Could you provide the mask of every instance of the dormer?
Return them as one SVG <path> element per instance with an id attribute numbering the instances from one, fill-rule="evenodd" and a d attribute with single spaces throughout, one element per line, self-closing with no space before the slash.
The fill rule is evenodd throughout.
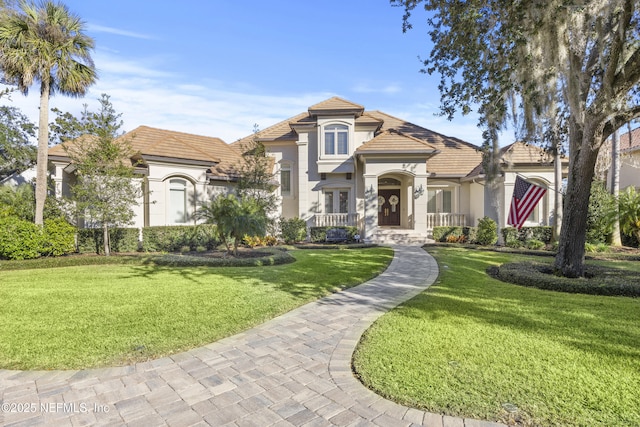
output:
<path id="1" fill-rule="evenodd" d="M 355 121 L 364 113 L 364 107 L 337 97 L 333 97 L 308 108 L 310 118 L 316 122 L 317 129 L 318 155 L 318 171 L 322 173 L 344 173 L 353 172 L 353 154 L 356 148 L 355 143 Z"/>

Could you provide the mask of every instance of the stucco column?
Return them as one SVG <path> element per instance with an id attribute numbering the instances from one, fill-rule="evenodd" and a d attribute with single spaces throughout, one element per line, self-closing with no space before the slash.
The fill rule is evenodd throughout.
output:
<path id="1" fill-rule="evenodd" d="M 418 232 L 427 233 L 427 204 L 428 200 L 427 183 L 427 175 L 419 174 L 414 177 L 413 193 L 412 197 L 414 198 L 414 230 Z"/>
<path id="2" fill-rule="evenodd" d="M 376 233 L 378 224 L 378 203 L 377 199 L 378 195 L 378 179 L 377 175 L 364 175 L 364 179 L 365 189 L 364 193 L 365 215 L 363 223 L 364 229 L 364 238 L 365 242 L 370 242 Z"/>
<path id="3" fill-rule="evenodd" d="M 308 164 L 308 134 L 304 133 L 301 133 L 297 142 L 298 153 L 297 166 L 297 178 L 298 190 L 297 194 L 299 203 L 298 207 L 299 217 L 303 219 L 307 220 L 309 216 L 309 205 L 308 182 L 308 173 L 309 169 Z"/>

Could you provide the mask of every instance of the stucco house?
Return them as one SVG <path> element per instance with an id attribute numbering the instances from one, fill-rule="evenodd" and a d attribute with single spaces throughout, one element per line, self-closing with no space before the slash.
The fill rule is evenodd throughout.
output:
<path id="1" fill-rule="evenodd" d="M 409 241 L 426 241 L 436 225 L 475 225 L 487 212 L 482 157 L 479 147 L 459 139 L 440 134 L 379 111 L 366 111 L 363 106 L 334 96 L 310 107 L 306 111 L 231 144 L 239 150 L 254 138 L 263 143 L 269 156 L 273 157 L 280 188 L 282 217 L 301 217 L 311 226 L 332 226 L 351 225 L 358 226 L 365 241 L 379 242 L 392 240 Z M 502 219 L 507 217 L 516 176 L 520 175 L 527 180 L 550 190 L 529 218 L 528 225 L 549 225 L 552 217 L 554 183 L 553 160 L 539 148 L 521 143 L 516 143 L 502 149 L 501 204 L 504 208 Z"/>
<path id="2" fill-rule="evenodd" d="M 640 188 L 640 127 L 635 129 L 620 136 L 619 144 L 621 155 L 620 180 L 620 189 L 624 189 L 630 186 Z"/>
<path id="3" fill-rule="evenodd" d="M 310 226 L 358 226 L 363 240 L 375 242 L 397 241 L 408 242 L 429 240 L 433 227 L 441 225 L 474 225 L 487 213 L 482 157 L 479 147 L 459 139 L 446 136 L 379 111 L 367 111 L 363 106 L 334 96 L 312 106 L 308 110 L 228 145 L 220 139 L 158 129 L 142 126 L 128 133 L 136 154 L 131 161 L 137 165 L 143 192 L 135 217 L 135 227 L 194 223 L 193 213 L 200 202 L 232 190 L 236 178 L 234 172 L 241 161 L 243 149 L 254 140 L 261 141 L 272 160 L 280 198 L 279 215 L 287 218 L 300 217 Z M 503 207 L 501 226 L 507 216 L 516 176 L 520 176 L 549 190 L 525 225 L 550 225 L 552 218 L 554 182 L 552 161 L 541 149 L 521 143 L 515 143 L 501 149 L 502 174 L 499 198 Z M 57 195 L 67 194 L 74 179 L 73 166 L 61 145 L 49 150 L 50 171 Z"/>
<path id="4" fill-rule="evenodd" d="M 193 214 L 199 203 L 212 198 L 217 194 L 228 192 L 233 186 L 235 165 L 241 160 L 241 155 L 219 138 L 201 136 L 141 126 L 121 137 L 128 139 L 131 143 L 134 154 L 130 161 L 135 165 L 143 191 L 136 207 L 132 227 L 142 228 L 146 226 L 185 225 L 194 223 Z M 70 185 L 75 182 L 74 167 L 62 144 L 49 149 L 49 169 L 56 196 L 70 196 Z"/>

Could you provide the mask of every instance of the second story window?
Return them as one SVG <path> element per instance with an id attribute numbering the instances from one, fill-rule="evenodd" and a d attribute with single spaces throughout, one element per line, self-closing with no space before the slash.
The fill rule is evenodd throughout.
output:
<path id="1" fill-rule="evenodd" d="M 329 125 L 324 128 L 324 155 L 347 155 L 349 146 L 348 141 L 348 127 L 345 125 L 340 125 L 337 124 L 333 125 Z"/>

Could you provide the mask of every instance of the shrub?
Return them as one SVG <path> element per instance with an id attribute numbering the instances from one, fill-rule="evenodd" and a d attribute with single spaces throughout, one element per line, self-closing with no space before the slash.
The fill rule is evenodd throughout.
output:
<path id="1" fill-rule="evenodd" d="M 505 241 L 505 246 L 509 247 L 510 248 L 516 248 L 514 249 L 522 248 L 524 245 L 524 243 L 520 240 L 516 238 L 510 238 L 506 240 Z"/>
<path id="2" fill-rule="evenodd" d="M 320 242 L 326 241 L 326 236 L 327 230 L 332 229 L 345 229 L 347 232 L 347 237 L 348 241 L 355 241 L 354 236 L 359 233 L 358 227 L 354 226 L 340 226 L 336 227 L 310 227 L 310 240 L 315 243 Z"/>
<path id="3" fill-rule="evenodd" d="M 135 252 L 139 250 L 139 229 L 135 228 L 114 228 L 109 230 L 110 247 L 113 252 L 123 253 L 128 252 Z M 93 253 L 100 254 L 104 252 L 103 235 L 103 230 L 97 228 L 91 229 L 78 229 L 78 251 L 81 253 Z"/>
<path id="4" fill-rule="evenodd" d="M 539 250 L 544 248 L 545 247 L 545 243 L 539 240 L 535 239 L 529 239 L 525 244 L 525 245 L 528 249 L 535 250 Z"/>
<path id="5" fill-rule="evenodd" d="M 490 218 L 486 216 L 478 221 L 477 243 L 481 245 L 492 245 L 496 243 L 498 238 L 497 233 L 497 225 L 495 221 Z"/>
<path id="6" fill-rule="evenodd" d="M 609 236 L 612 232 L 612 212 L 615 212 L 615 199 L 606 189 L 604 182 L 595 180 L 592 184 L 589 202 L 586 237 L 587 241 L 594 244 L 607 242 Z"/>
<path id="7" fill-rule="evenodd" d="M 18 260 L 31 259 L 39 257 L 43 251 L 43 232 L 42 228 L 29 221 L 21 219 L 16 216 L 0 216 L 0 258 L 12 260 Z"/>
<path id="8" fill-rule="evenodd" d="M 75 238 L 76 234 L 76 228 L 70 224 L 63 218 L 59 218 L 55 219 L 46 219 L 44 222 L 44 230 L 43 255 L 50 256 L 60 256 L 75 252 L 76 250 Z"/>
<path id="9" fill-rule="evenodd" d="M 506 227 L 501 230 L 504 241 L 507 242 L 513 240 L 518 240 L 522 242 L 522 247 L 528 240 L 538 240 L 550 245 L 552 237 L 552 227 L 548 226 L 535 226 L 533 227 L 523 227 L 519 230 L 513 227 Z"/>
<path id="10" fill-rule="evenodd" d="M 198 246 L 202 246 L 210 250 L 215 249 L 220 243 L 216 236 L 216 230 L 215 225 L 209 224 L 202 224 L 191 226 L 156 226 L 143 228 L 143 250 L 150 252 L 174 252 L 179 251 L 181 247 L 187 246 L 195 250 Z"/>
<path id="11" fill-rule="evenodd" d="M 180 253 L 187 253 L 191 251 L 191 248 L 188 246 L 184 246 L 180 248 Z"/>
<path id="12" fill-rule="evenodd" d="M 640 282 L 637 277 L 637 273 L 624 269 L 600 266 L 590 264 L 586 264 L 586 276 L 582 278 L 567 278 L 554 275 L 554 270 L 552 265 L 548 263 L 524 261 L 505 264 L 491 272 L 498 278 L 510 283 L 543 289 L 571 293 L 580 293 L 596 295 L 615 295 L 635 297 L 640 297 Z"/>
<path id="13" fill-rule="evenodd" d="M 433 239 L 440 242 L 473 243 L 477 243 L 477 227 L 447 226 L 438 226 L 433 228 Z"/>
<path id="14" fill-rule="evenodd" d="M 292 218 L 288 219 L 280 217 L 280 225 L 281 235 L 282 239 L 285 243 L 290 244 L 306 240 L 307 234 L 307 226 L 306 221 L 300 218 Z"/>
<path id="15" fill-rule="evenodd" d="M 193 256 L 184 256 L 173 254 L 154 256 L 149 262 L 157 265 L 177 267 L 193 267 L 200 266 L 223 267 L 251 267 L 256 266 L 279 265 L 294 262 L 295 258 L 287 252 L 273 248 L 271 249 L 264 249 L 264 256 L 259 257 L 243 258 L 228 257 L 226 258 L 217 258 Z"/>

